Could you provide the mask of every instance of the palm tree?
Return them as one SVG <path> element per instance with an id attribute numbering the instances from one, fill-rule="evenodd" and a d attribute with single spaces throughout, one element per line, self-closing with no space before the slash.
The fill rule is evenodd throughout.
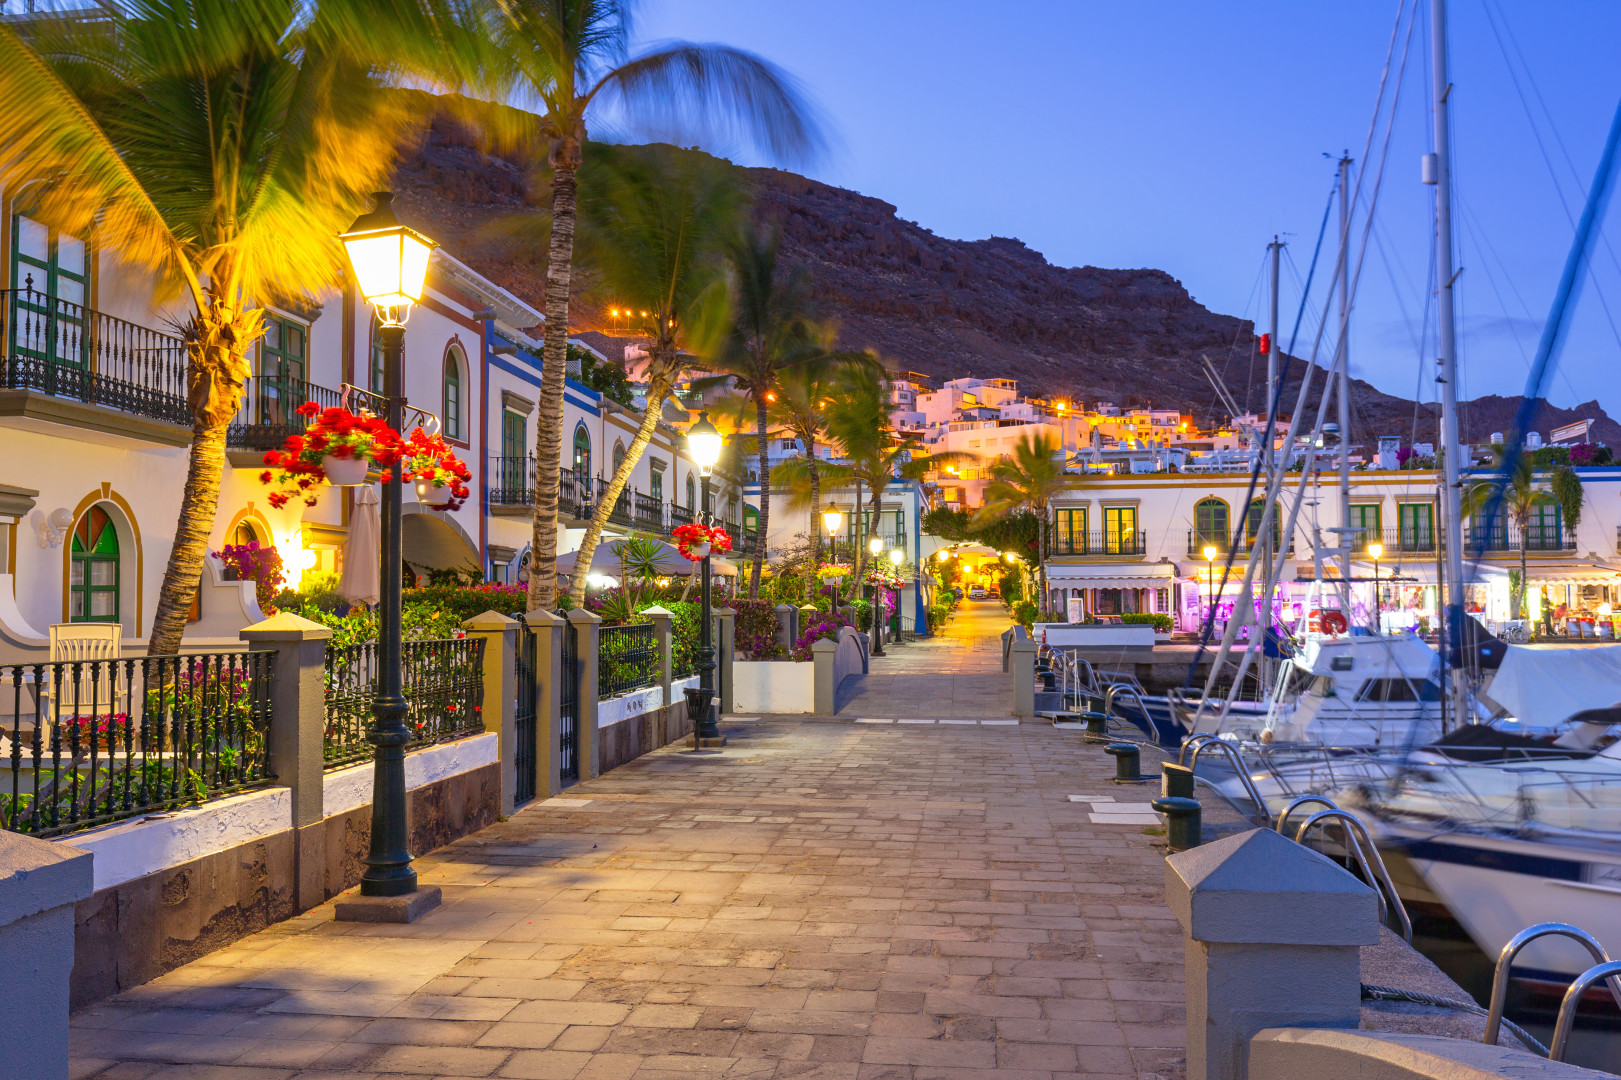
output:
<path id="1" fill-rule="evenodd" d="M 27 214 L 118 256 L 126 266 L 154 274 L 160 300 L 184 295 L 193 309 L 182 329 L 187 351 L 187 401 L 193 425 L 180 512 L 148 643 L 152 655 L 177 652 L 196 591 L 218 503 L 228 426 L 240 403 L 250 349 L 262 334 L 262 302 L 315 297 L 345 280 L 344 256 L 336 238 L 389 175 L 405 132 L 425 119 L 426 95 L 405 93 L 384 85 L 392 76 L 477 66 L 478 51 L 432 3 L 409 0 L 315 0 L 309 3 L 243 3 L 239 0 L 114 0 L 95 7 L 95 18 L 44 17 L 0 29 L 0 185 L 23 196 Z"/>
<path id="2" fill-rule="evenodd" d="M 727 328 L 728 295 L 721 252 L 724 239 L 735 229 L 741 198 L 730 173 L 701 155 L 666 147 L 601 147 L 583 172 L 589 183 L 580 202 L 582 255 L 598 288 L 649 313 L 643 328 L 649 341 L 644 413 L 641 423 L 594 510 L 575 557 L 575 567 L 589 566 L 611 512 L 657 428 L 666 398 L 694 355 L 713 352 Z M 587 576 L 575 573 L 569 592 L 574 604 L 583 602 Z"/>
<path id="3" fill-rule="evenodd" d="M 818 125 L 791 79 L 771 64 L 747 52 L 719 45 L 665 44 L 634 58 L 629 57 L 633 0 L 498 0 L 491 31 L 507 64 L 500 99 L 536 105 L 531 129 L 514 132 L 511 111 L 491 109 L 481 115 L 491 133 L 546 149 L 551 175 L 551 208 L 546 281 L 541 405 L 536 425 L 536 480 L 529 601 L 533 608 L 550 608 L 555 600 L 557 516 L 563 434 L 563 393 L 579 174 L 587 143 L 587 119 L 595 107 L 613 105 L 623 118 L 667 131 L 717 130 L 745 135 L 777 158 L 803 157 L 819 145 Z"/>
<path id="4" fill-rule="evenodd" d="M 1490 513 L 1512 522 L 1519 532 L 1519 586 L 1510 600 L 1516 618 L 1525 618 L 1524 599 L 1528 588 L 1527 559 L 1529 535 L 1541 508 L 1551 504 L 1559 507 L 1564 529 L 1573 537 L 1584 506 L 1584 490 L 1578 475 L 1567 465 L 1554 465 L 1545 482 L 1538 482 L 1532 456 L 1523 452 L 1515 455 L 1513 468 L 1507 475 L 1472 483 L 1463 494 L 1461 512 L 1472 520 L 1472 530 L 1482 544 L 1488 542 L 1491 522 L 1478 520 Z M 1503 468 L 1505 453 L 1501 447 L 1494 447 L 1495 468 Z M 1491 505 L 1500 497 L 1501 501 L 1494 512 Z"/>
<path id="5" fill-rule="evenodd" d="M 983 504 L 971 522 L 976 527 L 981 527 L 1014 511 L 1029 510 L 1035 514 L 1040 528 L 1037 574 L 1040 597 L 1037 610 L 1044 608 L 1046 600 L 1045 561 L 1047 553 L 1048 511 L 1051 500 L 1066 488 L 1066 474 L 1064 456 L 1058 441 L 1049 434 L 1043 432 L 1019 438 L 1011 456 L 999 459 L 989 467 L 990 481 L 985 487 Z"/>

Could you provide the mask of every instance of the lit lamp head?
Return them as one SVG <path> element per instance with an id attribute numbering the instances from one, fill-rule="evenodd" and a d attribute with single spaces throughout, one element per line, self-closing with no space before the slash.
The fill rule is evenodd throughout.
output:
<path id="1" fill-rule="evenodd" d="M 870 551 L 875 557 L 882 553 L 884 546 L 884 540 L 879 536 L 874 536 L 869 539 L 868 545 Z"/>
<path id="2" fill-rule="evenodd" d="M 938 554 L 938 560 L 943 563 L 949 561 L 952 553 L 946 549 L 941 549 Z"/>
<path id="3" fill-rule="evenodd" d="M 1010 564 L 1014 563 L 1017 558 L 1016 554 L 1010 551 L 1004 553 L 1003 557 L 1006 562 Z"/>
<path id="4" fill-rule="evenodd" d="M 889 559 L 893 566 L 899 567 L 904 560 L 904 554 L 900 548 L 896 547 L 891 549 L 889 553 Z"/>
<path id="5" fill-rule="evenodd" d="M 723 439 L 721 432 L 708 420 L 706 412 L 701 412 L 699 421 L 687 431 L 687 439 L 690 456 L 699 467 L 701 475 L 706 477 L 710 475 L 721 454 Z"/>
<path id="6" fill-rule="evenodd" d="M 1216 546 L 1207 544 L 1203 548 L 1203 555 L 1207 562 L 1212 562 L 1218 553 Z"/>
<path id="7" fill-rule="evenodd" d="M 392 208 L 393 193 L 380 191 L 374 195 L 375 208 L 357 219 L 348 231 L 339 237 L 343 242 L 362 296 L 373 306 L 381 323 L 386 326 L 404 326 L 412 304 L 422 298 L 430 254 L 435 245 L 431 240 L 400 222 Z"/>
<path id="8" fill-rule="evenodd" d="M 1367 552 L 1373 561 L 1377 561 L 1381 559 L 1383 554 L 1383 547 L 1381 543 L 1377 542 L 1372 542 L 1367 547 Z"/>
<path id="9" fill-rule="evenodd" d="M 827 507 L 821 515 L 824 526 L 830 536 L 837 535 L 843 523 L 843 512 L 835 507 Z"/>

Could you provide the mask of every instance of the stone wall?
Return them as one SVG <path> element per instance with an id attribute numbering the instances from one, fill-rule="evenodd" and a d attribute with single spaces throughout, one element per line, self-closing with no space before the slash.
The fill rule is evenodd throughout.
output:
<path id="1" fill-rule="evenodd" d="M 71 978 L 71 1007 L 77 1009 L 138 985 L 295 914 L 295 883 L 299 876 L 293 830 L 288 829 L 100 890 L 75 905 L 75 962 Z M 411 851 L 419 855 L 496 822 L 500 804 L 500 764 L 495 762 L 415 788 L 407 793 Z M 329 898 L 358 883 L 370 840 L 370 803 L 309 825 L 317 843 L 303 845 L 305 853 L 322 856 L 325 895 Z"/>
<path id="2" fill-rule="evenodd" d="M 599 775 L 652 751 L 692 735 L 693 727 L 687 717 L 684 700 L 678 699 L 675 703 L 633 716 L 599 729 L 597 738 Z"/>

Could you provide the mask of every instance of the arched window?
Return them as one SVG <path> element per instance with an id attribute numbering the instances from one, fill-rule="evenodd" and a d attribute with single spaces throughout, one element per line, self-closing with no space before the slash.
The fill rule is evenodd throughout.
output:
<path id="1" fill-rule="evenodd" d="M 444 363 L 443 388 L 443 428 L 445 437 L 459 441 L 463 439 L 463 355 L 460 348 L 453 345 L 447 352 Z"/>
<path id="2" fill-rule="evenodd" d="M 591 441 L 589 433 L 584 424 L 578 424 L 574 432 L 573 449 L 573 470 L 579 477 L 588 478 L 591 474 Z"/>
<path id="3" fill-rule="evenodd" d="M 1260 523 L 1265 507 L 1265 499 L 1257 498 L 1250 502 L 1246 517 L 1246 527 L 1245 531 L 1246 541 L 1249 545 L 1254 545 L 1259 534 Z M 1275 511 L 1271 522 L 1272 544 L 1274 552 L 1281 546 L 1281 526 L 1280 515 Z"/>
<path id="4" fill-rule="evenodd" d="M 72 538 L 69 601 L 69 622 L 117 622 L 119 618 L 120 549 L 116 530 L 108 514 L 100 505 L 90 508 L 76 524 Z"/>
<path id="5" fill-rule="evenodd" d="M 616 439 L 612 454 L 613 466 L 613 475 L 617 476 L 626 455 L 626 450 L 622 440 Z"/>
<path id="6" fill-rule="evenodd" d="M 696 502 L 696 485 L 693 475 L 689 472 L 686 481 L 686 508 L 689 513 L 694 509 Z"/>
<path id="7" fill-rule="evenodd" d="M 1230 538 L 1229 507 L 1222 500 L 1212 497 L 1200 501 L 1195 508 L 1195 534 L 1194 539 L 1195 553 L 1205 545 L 1214 545 L 1218 550 L 1225 551 Z"/>
<path id="8" fill-rule="evenodd" d="M 251 543 L 261 543 L 257 530 L 250 520 L 244 518 L 232 528 L 226 539 L 226 544 L 234 546 L 241 546 Z"/>

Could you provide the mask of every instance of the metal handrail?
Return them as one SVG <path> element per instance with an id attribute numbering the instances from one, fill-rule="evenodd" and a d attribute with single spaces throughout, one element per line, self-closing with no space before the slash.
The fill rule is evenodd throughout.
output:
<path id="1" fill-rule="evenodd" d="M 1617 1001 L 1621 1004 L 1621 994 L 1615 990 L 1614 981 L 1621 973 L 1621 961 L 1608 961 L 1588 969 L 1572 983 L 1562 1000 L 1553 1034 L 1549 1044 L 1549 1060 L 1562 1061 L 1563 1057 L 1574 1022 L 1577 1005 L 1590 987 L 1601 979 L 1609 979 L 1612 983 L 1612 994 L 1617 994 Z"/>
<path id="2" fill-rule="evenodd" d="M 1514 959 L 1525 946 L 1542 937 L 1557 936 L 1568 938 L 1585 947 L 1597 965 L 1611 962 L 1607 952 L 1597 939 L 1584 930 L 1571 924 L 1556 922 L 1546 922 L 1533 925 L 1519 932 L 1504 945 L 1495 964 L 1493 982 L 1483 1041 L 1488 1044 L 1497 1044 L 1505 1010 L 1509 979 Z M 1610 989 L 1618 1004 L 1621 1004 L 1621 977 L 1610 977 Z"/>
<path id="3" fill-rule="evenodd" d="M 1185 755 L 1189 748 L 1196 747 L 1204 742 L 1219 738 L 1213 733 L 1200 733 L 1189 736 L 1182 744 L 1178 752 L 1177 765 L 1185 765 Z"/>
<path id="4" fill-rule="evenodd" d="M 1171 718 L 1175 722 L 1180 724 L 1191 732 L 1195 730 L 1192 720 L 1196 719 L 1203 702 L 1204 696 L 1202 691 L 1199 692 L 1200 707 L 1190 706 L 1186 699 L 1188 695 L 1186 689 L 1174 687 L 1167 691 L 1167 700 Z"/>
<path id="5" fill-rule="evenodd" d="M 1411 945 L 1413 930 L 1411 920 L 1384 863 L 1382 857 L 1363 823 L 1354 815 L 1342 809 L 1318 811 L 1305 821 L 1297 832 L 1295 840 L 1301 843 L 1314 825 L 1327 821 L 1339 821 L 1347 837 L 1356 843 L 1352 828 L 1360 835 L 1360 842 L 1371 854 L 1372 869 L 1368 866 L 1369 861 L 1359 855 L 1358 859 L 1379 899 L 1382 922 L 1387 920 L 1388 910 L 1383 893 L 1388 890 L 1391 906 L 1396 913 L 1403 938 Z"/>
<path id="6" fill-rule="evenodd" d="M 1197 762 L 1201 753 L 1208 749 L 1217 748 L 1228 757 L 1256 808 L 1255 820 L 1262 828 L 1270 826 L 1269 813 L 1265 802 L 1249 773 L 1248 768 L 1236 748 L 1223 739 L 1212 737 L 1201 742 L 1194 750 L 1188 766 L 1191 772 L 1196 772 Z"/>
<path id="7" fill-rule="evenodd" d="M 1286 835 L 1285 828 L 1289 818 L 1295 810 L 1305 805 L 1316 803 L 1328 809 L 1337 810 L 1341 809 L 1334 801 L 1324 796 L 1307 794 L 1296 798 L 1292 801 L 1279 813 L 1274 827 L 1277 832 Z"/>

